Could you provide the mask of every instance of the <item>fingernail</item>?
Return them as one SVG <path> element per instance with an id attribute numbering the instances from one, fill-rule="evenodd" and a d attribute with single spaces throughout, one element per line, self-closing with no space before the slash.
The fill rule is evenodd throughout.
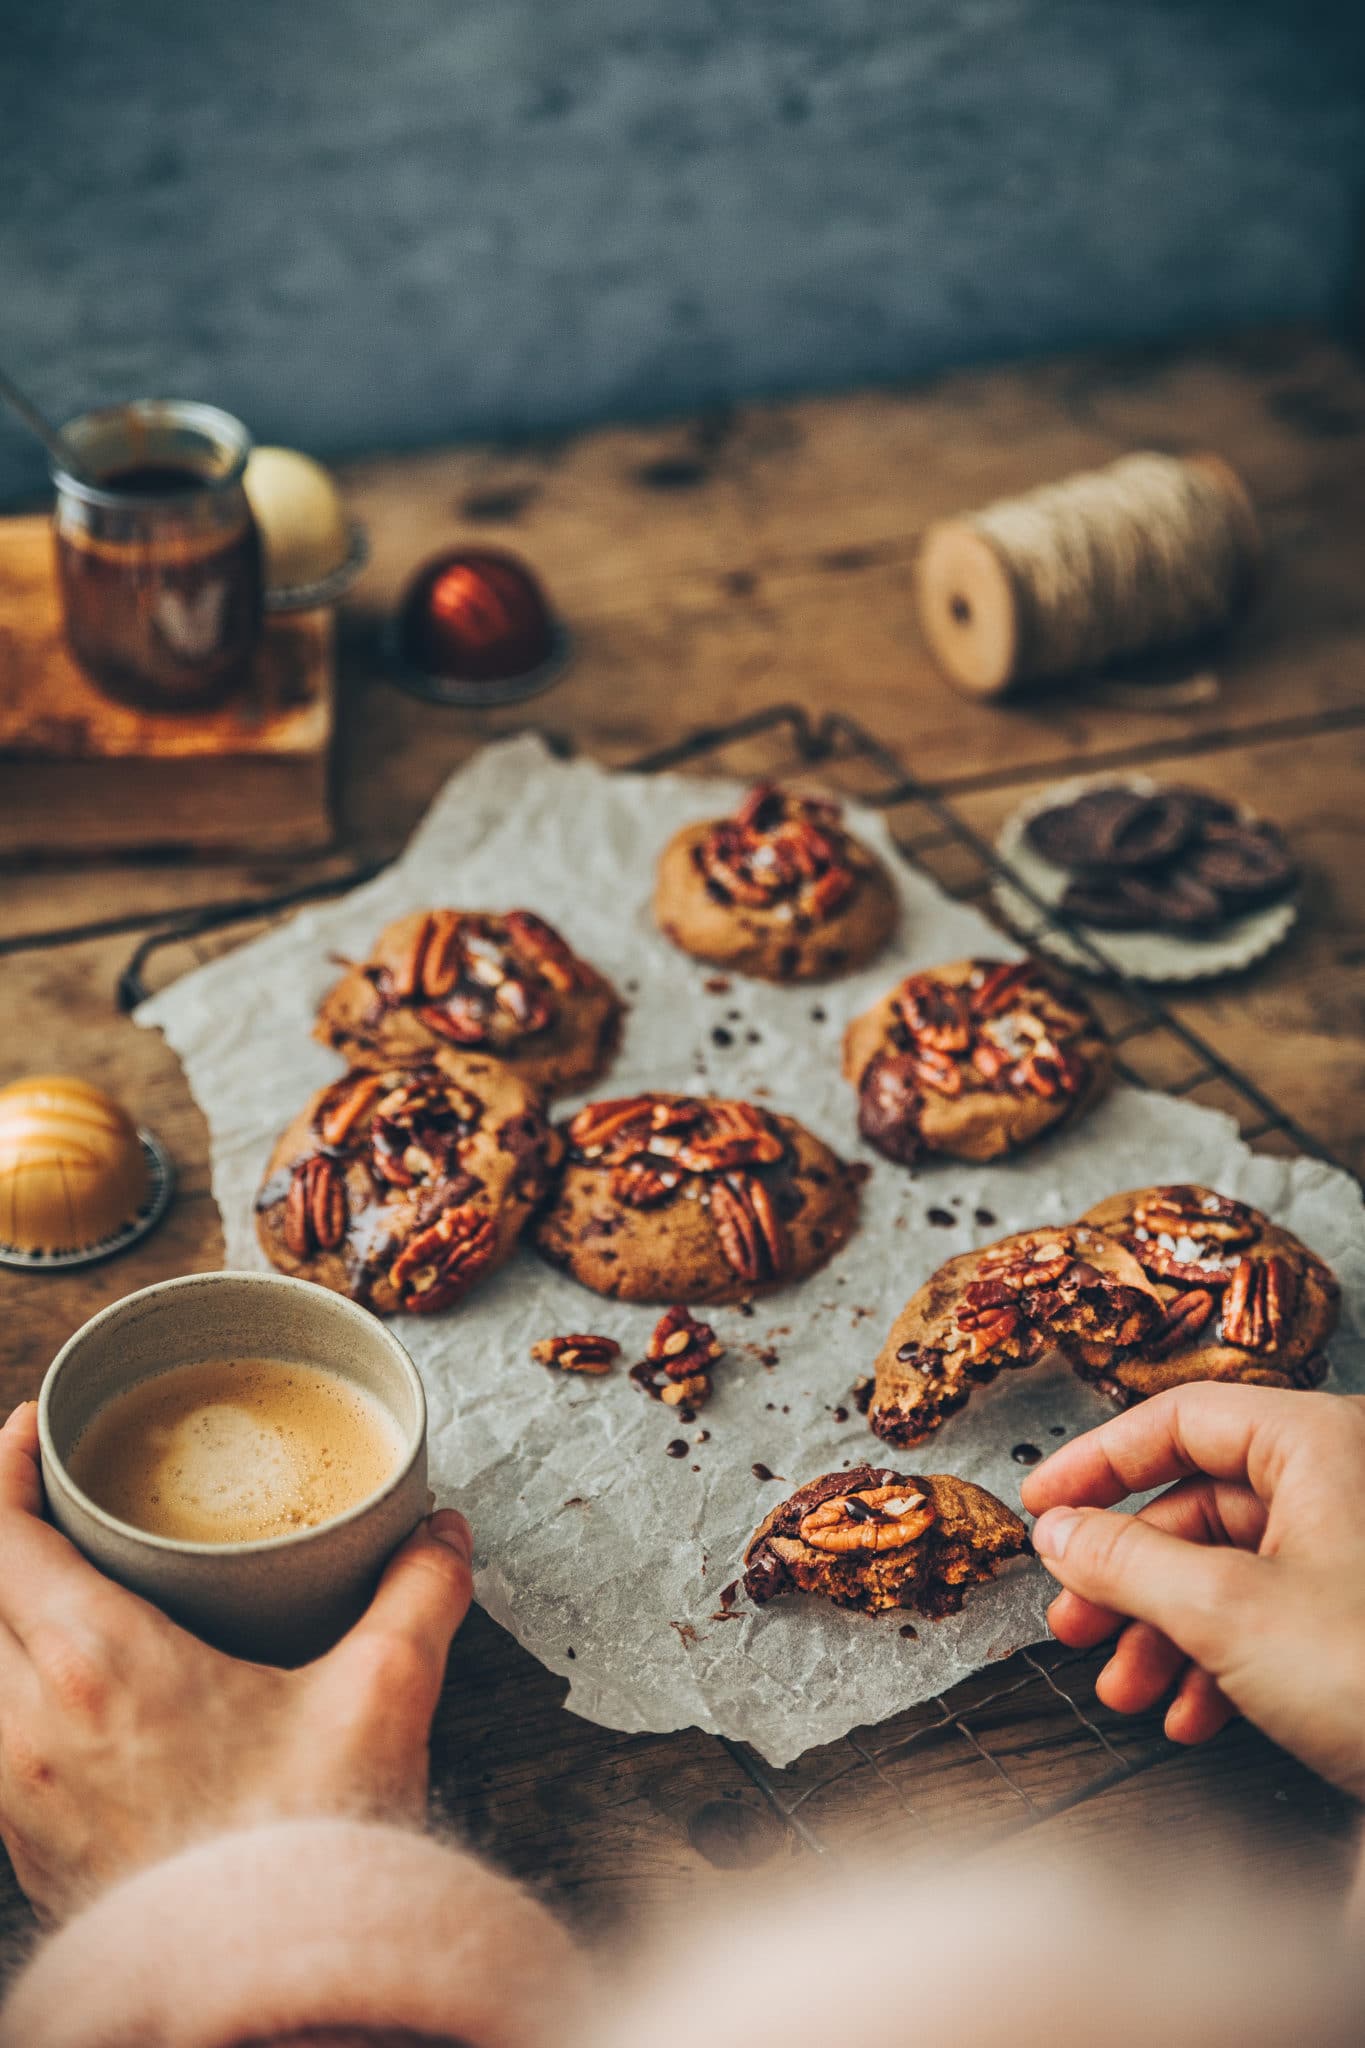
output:
<path id="1" fill-rule="evenodd" d="M 428 1530 L 433 1538 L 455 1551 L 468 1563 L 472 1560 L 473 1538 L 470 1526 L 459 1510 L 443 1509 L 431 1516 L 428 1522 Z"/>
<path id="2" fill-rule="evenodd" d="M 1049 1560 L 1061 1561 L 1074 1530 L 1081 1519 L 1080 1511 L 1071 1509 L 1057 1508 L 1046 1511 L 1034 1525 L 1033 1540 L 1035 1551 L 1045 1563 Z"/>

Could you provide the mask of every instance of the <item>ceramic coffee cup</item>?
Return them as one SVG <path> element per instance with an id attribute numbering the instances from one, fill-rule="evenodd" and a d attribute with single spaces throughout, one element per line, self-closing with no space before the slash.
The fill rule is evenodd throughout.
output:
<path id="1" fill-rule="evenodd" d="M 39 1437 L 50 1519 L 102 1570 L 207 1640 L 234 1654 L 281 1664 L 300 1664 L 327 1648 L 363 1611 L 389 1555 L 427 1513 L 426 1405 L 421 1381 L 405 1350 L 382 1323 L 350 1301 L 311 1283 L 274 1274 L 212 1272 L 169 1280 L 135 1292 L 92 1318 L 63 1345 L 46 1374 L 39 1398 Z M 171 1367 L 233 1356 L 288 1360 L 325 1367 L 377 1398 L 396 1425 L 401 1446 L 391 1475 L 378 1491 L 334 1519 L 278 1537 L 231 1543 L 186 1542 L 144 1532 L 109 1515 L 75 1485 L 64 1459 L 95 1410 L 133 1383 Z"/>

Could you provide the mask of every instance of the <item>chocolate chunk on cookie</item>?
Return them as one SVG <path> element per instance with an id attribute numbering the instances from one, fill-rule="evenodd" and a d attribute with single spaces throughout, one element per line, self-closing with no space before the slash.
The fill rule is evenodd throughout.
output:
<path id="1" fill-rule="evenodd" d="M 811 1480 L 764 1519 L 745 1552 L 744 1588 L 757 1605 L 789 1591 L 817 1593 L 841 1606 L 871 1613 L 908 1607 L 931 1619 L 960 1611 L 970 1587 L 989 1579 L 1002 1563 L 1031 1549 L 1023 1521 L 984 1488 L 948 1475 L 907 1475 L 869 1465 Z"/>
<path id="2" fill-rule="evenodd" d="M 1059 1350 L 1074 1359 L 1081 1345 L 1090 1347 L 1086 1355 L 1116 1360 L 1129 1354 L 1162 1321 L 1162 1302 L 1134 1255 L 1116 1238 L 1080 1223 L 1016 1234 L 945 1262 L 916 1292 L 896 1320 L 876 1360 L 869 1424 L 881 1438 L 902 1448 L 921 1442 L 967 1403 L 973 1390 L 1004 1370 L 1024 1368 Z"/>
<path id="3" fill-rule="evenodd" d="M 552 1094 L 583 1086 L 602 1073 L 615 1052 L 623 1006 L 611 983 L 576 955 L 553 926 L 527 910 L 496 914 L 442 910 L 415 911 L 384 928 L 367 961 L 352 965 L 320 1005 L 314 1036 L 341 1052 L 353 1066 L 382 1068 L 430 1058 L 439 1048 L 452 1048 L 497 1058 L 530 1084 Z"/>
<path id="4" fill-rule="evenodd" d="M 497 1061 L 444 1052 L 422 1066 L 352 1071 L 317 1094 L 279 1137 L 256 1202 L 259 1240 L 275 1267 L 354 1298 L 378 1313 L 432 1313 L 452 1307 L 511 1254 L 525 1220 L 544 1193 L 561 1148 L 534 1093 Z"/>
<path id="5" fill-rule="evenodd" d="M 894 928 L 898 913 L 897 893 L 884 865 L 842 826 L 838 804 L 760 784 L 751 791 L 733 817 L 686 826 L 666 845 L 659 864 L 653 908 L 661 930 L 686 953 L 742 973 L 783 983 L 828 977 L 862 966 L 878 952 Z"/>
<path id="6" fill-rule="evenodd" d="M 555 1192 L 534 1226 L 534 1242 L 544 1257 L 598 1293 L 630 1301 L 723 1303 L 744 1300 L 796 1280 L 819 1268 L 846 1242 L 856 1224 L 862 1168 L 850 1167 L 793 1119 L 739 1102 L 653 1093 L 589 1105 L 565 1126 L 566 1158 Z"/>
<path id="7" fill-rule="evenodd" d="M 1071 1353 L 1079 1372 L 1126 1406 L 1186 1381 L 1209 1379 L 1283 1387 L 1312 1387 L 1326 1374 L 1323 1348 L 1339 1317 L 1339 1287 L 1329 1267 L 1293 1235 L 1250 1206 L 1201 1185 L 1153 1186 L 1114 1196 L 1090 1209 L 1083 1221 L 1129 1250 L 1161 1301 L 1161 1318 L 1138 1345 L 1120 1358 L 1082 1341 Z"/>
<path id="8" fill-rule="evenodd" d="M 859 1132 L 884 1156 L 906 1165 L 936 1154 L 983 1162 L 1017 1151 L 1088 1109 L 1109 1082 L 1112 1060 L 1104 1030 L 1086 1000 L 1054 971 L 1033 960 L 967 959 L 911 975 L 848 1027 L 842 1069 L 859 1091 Z"/>

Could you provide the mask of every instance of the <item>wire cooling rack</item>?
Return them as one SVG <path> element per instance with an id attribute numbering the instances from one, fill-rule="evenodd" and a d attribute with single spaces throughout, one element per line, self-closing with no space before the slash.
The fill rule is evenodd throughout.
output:
<path id="1" fill-rule="evenodd" d="M 1050 1643 L 1023 1650 L 939 1697 L 815 1750 L 777 1771 L 740 1742 L 725 1744 L 791 1837 L 809 1851 L 831 1855 L 868 1830 L 868 1809 L 920 1831 L 949 1834 L 958 1845 L 1034 1825 L 1115 1786 L 1170 1754 L 1156 1715 L 1127 1719 L 1105 1710 L 1094 1698 L 1094 1680 L 1109 1650 L 1076 1655 Z M 778 703 L 727 724 L 698 730 L 627 765 L 636 773 L 695 767 L 753 778 L 817 778 L 821 786 L 883 812 L 903 857 L 953 897 L 989 910 L 994 883 L 1005 880 L 1084 952 L 1095 981 L 1090 993 L 1115 1046 L 1117 1071 L 1132 1084 L 1211 1102 L 1234 1117 L 1245 1141 L 1260 1151 L 1310 1153 L 1341 1165 L 1254 1082 L 1169 1011 L 1150 988 L 1127 979 L 1091 937 L 1045 903 L 942 794 L 916 780 L 882 741 L 842 713 L 813 718 L 799 706 Z M 119 981 L 120 1004 L 131 1009 L 150 992 L 146 971 L 159 954 L 158 985 L 241 940 L 243 926 L 260 926 L 302 904 L 345 892 L 379 871 L 374 864 L 280 896 L 216 905 L 143 937 Z"/>

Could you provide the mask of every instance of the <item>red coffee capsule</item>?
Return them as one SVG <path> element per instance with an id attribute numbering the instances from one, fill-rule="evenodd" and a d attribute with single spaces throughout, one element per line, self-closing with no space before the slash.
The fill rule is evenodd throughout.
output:
<path id="1" fill-rule="evenodd" d="M 503 550 L 470 548 L 448 552 L 423 564 L 411 581 L 398 612 L 396 637 L 401 681 L 421 694 L 450 702 L 479 704 L 509 701 L 543 687 L 558 673 L 565 657 L 566 638 L 537 578 L 519 558 Z"/>

